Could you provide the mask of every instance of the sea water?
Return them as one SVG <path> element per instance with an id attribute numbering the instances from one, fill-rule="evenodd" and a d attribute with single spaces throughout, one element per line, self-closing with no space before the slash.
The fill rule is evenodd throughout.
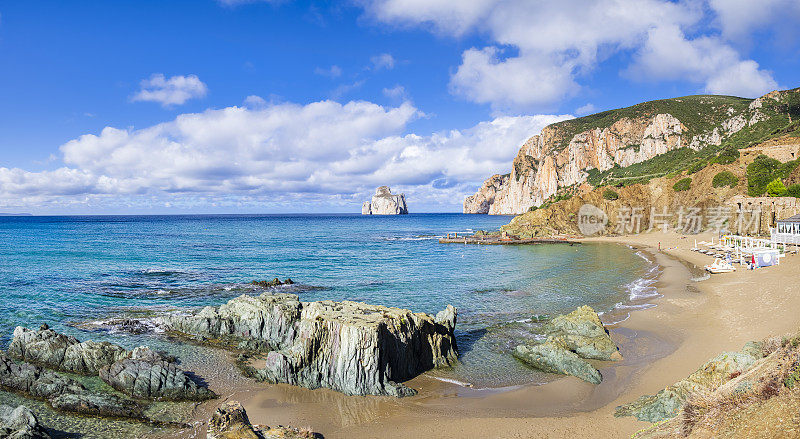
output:
<path id="1" fill-rule="evenodd" d="M 163 345 L 155 336 L 134 336 L 117 332 L 83 332 L 79 324 L 144 311 L 160 312 L 217 305 L 241 294 L 260 294 L 249 282 L 290 277 L 298 284 L 284 290 L 296 292 L 303 301 L 347 299 L 435 314 L 449 303 L 458 308 L 457 338 L 461 363 L 451 371 L 433 373 L 444 379 L 486 387 L 503 387 L 539 380 L 544 376 L 514 360 L 510 354 L 516 344 L 537 339 L 536 327 L 553 316 L 586 304 L 601 312 L 637 305 L 642 296 L 651 295 L 654 264 L 628 247 L 612 244 L 497 246 L 438 243 L 438 238 L 449 233 L 467 234 L 480 229 L 495 230 L 512 219 L 506 216 L 446 214 L 415 214 L 396 216 L 322 215 L 0 217 L 0 347 L 6 348 L 16 325 L 36 327 L 43 323 L 83 339 L 108 340 L 130 347 L 149 341 Z"/>

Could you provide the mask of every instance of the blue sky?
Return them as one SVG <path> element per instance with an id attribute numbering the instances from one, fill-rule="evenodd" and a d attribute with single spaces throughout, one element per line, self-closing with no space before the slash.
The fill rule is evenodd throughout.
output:
<path id="1" fill-rule="evenodd" d="M 665 0 L 568 0 L 557 2 L 489 0 L 359 0 L 347 2 L 243 1 L 150 1 L 78 2 L 5 0 L 0 11 L 0 212 L 66 213 L 305 212 L 355 212 L 376 186 L 386 184 L 406 193 L 412 211 L 459 211 L 462 199 L 491 174 L 507 172 L 520 144 L 547 124 L 565 118 L 655 99 L 700 93 L 716 93 L 755 97 L 776 88 L 799 87 L 800 48 L 797 31 L 800 8 L 795 0 L 768 0 L 760 3 L 732 0 L 670 2 Z"/>

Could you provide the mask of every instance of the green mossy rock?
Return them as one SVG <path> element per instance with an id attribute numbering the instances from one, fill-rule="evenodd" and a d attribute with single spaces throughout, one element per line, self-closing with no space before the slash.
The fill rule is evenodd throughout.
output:
<path id="1" fill-rule="evenodd" d="M 602 360 L 618 360 L 623 359 L 618 349 L 601 322 L 597 313 L 590 306 L 582 306 L 567 315 L 561 315 L 556 317 L 543 328 L 548 336 L 548 341 L 561 345 L 583 358 Z"/>
<path id="2" fill-rule="evenodd" d="M 598 370 L 586 361 L 573 352 L 570 351 L 563 346 L 553 342 L 547 342 L 533 346 L 518 345 L 513 354 L 516 358 L 533 367 L 546 372 L 575 376 L 583 380 L 594 384 L 598 384 L 602 381 L 602 377 Z"/>

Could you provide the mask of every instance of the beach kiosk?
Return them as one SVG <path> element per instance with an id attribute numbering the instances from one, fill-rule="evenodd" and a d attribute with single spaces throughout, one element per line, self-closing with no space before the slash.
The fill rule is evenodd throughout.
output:
<path id="1" fill-rule="evenodd" d="M 799 214 L 776 222 L 776 227 L 771 229 L 771 241 L 776 244 L 785 244 L 800 245 L 800 214 Z"/>

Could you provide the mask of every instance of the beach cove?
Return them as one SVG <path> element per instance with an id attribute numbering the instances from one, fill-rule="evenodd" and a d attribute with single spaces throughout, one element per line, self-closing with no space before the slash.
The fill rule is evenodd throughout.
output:
<path id="1" fill-rule="evenodd" d="M 723 351 L 736 350 L 749 341 L 796 331 L 800 320 L 794 311 L 800 306 L 799 287 L 793 277 L 798 268 L 798 260 L 788 256 L 780 266 L 703 279 L 698 268 L 710 262 L 709 258 L 690 251 L 689 239 L 675 234 L 652 233 L 640 235 L 586 240 L 618 243 L 648 251 L 663 269 L 655 286 L 661 296 L 648 300 L 657 306 L 631 313 L 629 318 L 608 328 L 626 358 L 623 362 L 600 369 L 606 379 L 596 388 L 569 376 L 544 385 L 523 386 L 497 391 L 485 391 L 444 384 L 424 374 L 408 383 L 421 391 L 419 396 L 401 400 L 371 397 L 349 397 L 323 389 L 311 391 L 281 385 L 263 389 L 235 392 L 230 395 L 241 400 L 254 422 L 308 425 L 317 431 L 326 431 L 326 437 L 377 437 L 422 437 L 529 437 L 564 438 L 581 435 L 593 437 L 627 437 L 651 424 L 613 416 L 616 407 L 657 391 L 687 376 L 710 358 Z M 697 239 L 711 239 L 701 234 Z"/>

